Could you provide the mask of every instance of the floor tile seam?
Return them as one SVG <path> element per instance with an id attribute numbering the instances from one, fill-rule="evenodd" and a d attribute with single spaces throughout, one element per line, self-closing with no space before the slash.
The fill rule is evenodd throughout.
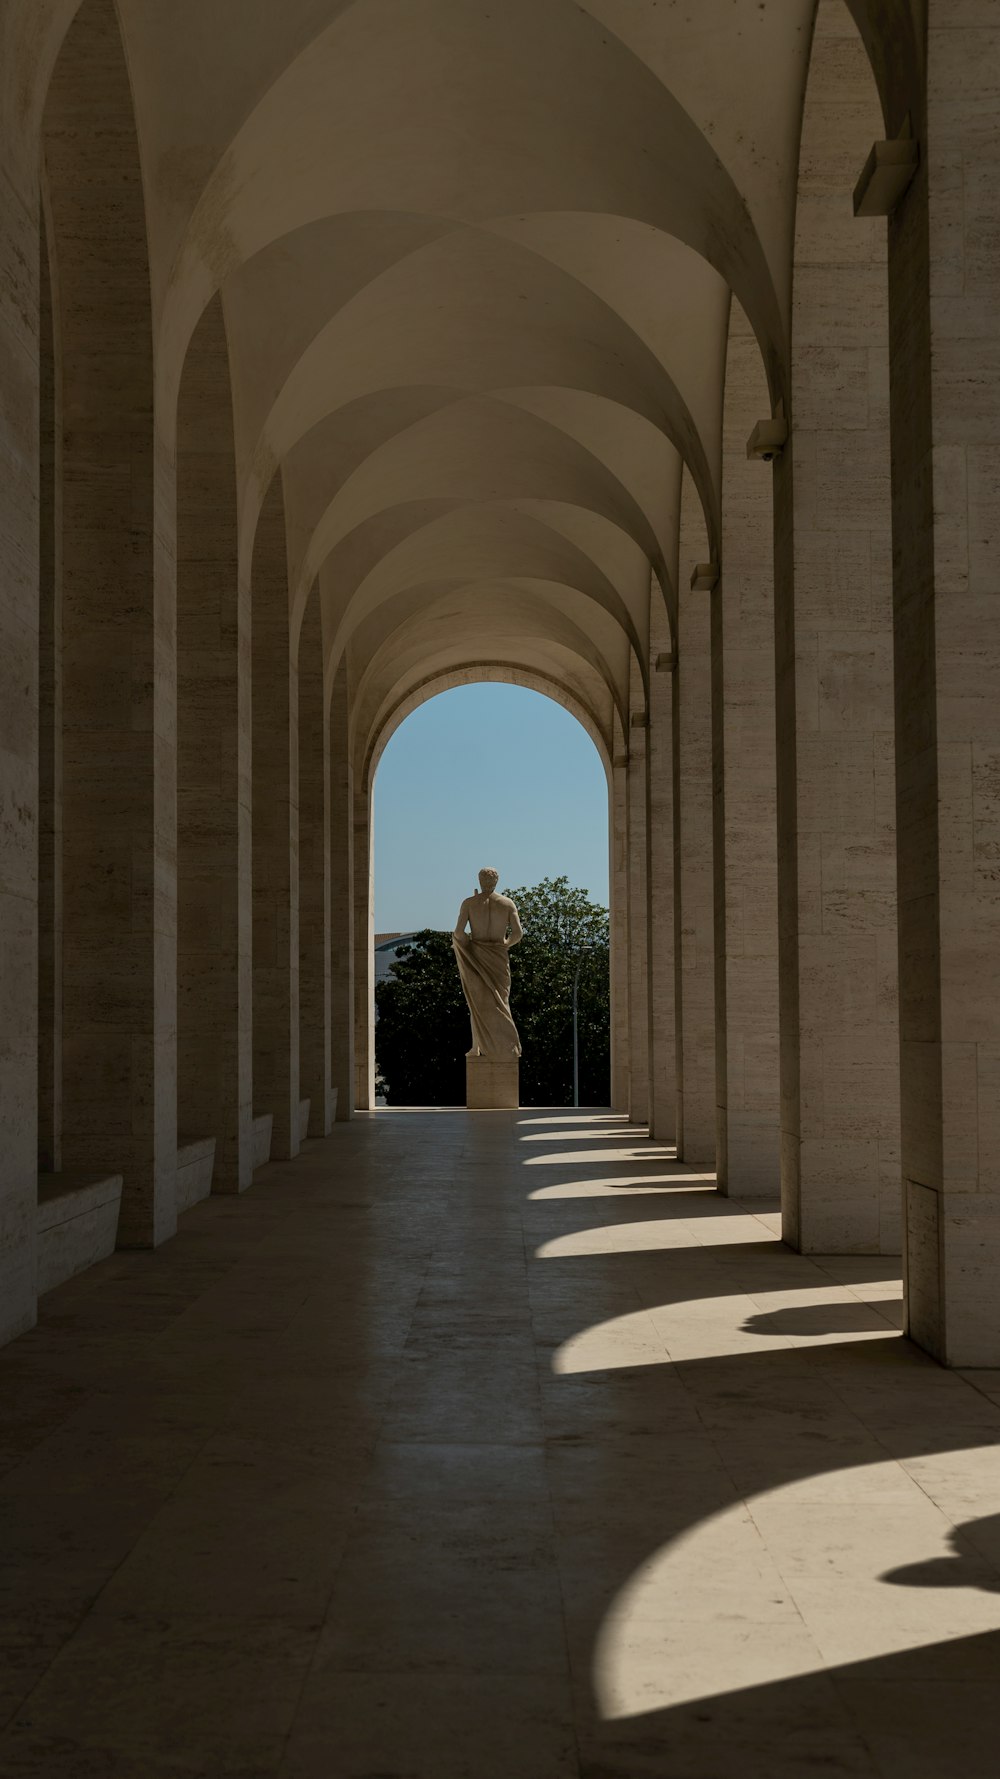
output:
<path id="1" fill-rule="evenodd" d="M 737 1473 L 725 1454 L 728 1435 L 710 1426 L 702 1414 L 697 1395 L 687 1382 L 683 1366 L 679 1367 L 676 1362 L 670 1361 L 672 1369 L 681 1373 L 679 1381 L 692 1400 L 695 1414 L 706 1438 L 714 1453 L 719 1470 L 728 1480 L 734 1490 L 734 1503 L 740 1502 L 758 1526 L 751 1504 L 765 1491 L 759 1488 L 748 1492 L 741 1486 Z M 713 1515 L 705 1515 L 693 1524 L 705 1524 Z M 839 1473 L 854 1466 L 834 1465 L 834 1469 Z M 789 1486 L 802 1479 L 792 1478 Z M 785 1486 L 780 1483 L 771 1485 L 771 1488 Z M 863 1428 L 864 1423 L 855 1417 Z M 716 1509 L 713 1513 L 724 1509 Z"/>
<path id="2" fill-rule="evenodd" d="M 804 1615 L 791 1582 L 777 1553 L 772 1550 L 754 1515 L 750 1499 L 745 1503 L 765 1548 L 779 1575 L 793 1605 L 804 1632 L 817 1653 L 821 1665 L 816 1672 L 825 1676 L 831 1683 L 846 1725 L 852 1729 L 860 1742 L 880 1779 L 890 1779 L 889 1772 L 878 1759 L 861 1723 L 848 1703 L 842 1696 L 836 1677 L 842 1663 L 831 1663 L 825 1656 Z"/>
<path id="3" fill-rule="evenodd" d="M 304 1665 L 303 1672 L 289 1716 L 287 1727 L 282 1736 L 277 1773 L 284 1767 L 292 1736 L 304 1702 L 306 1692 L 315 1670 L 324 1630 L 328 1622 L 340 1580 L 350 1549 L 350 1534 L 345 1539 L 333 1571 L 308 1662 Z M 356 1517 L 365 1493 L 365 1482 L 374 1466 L 374 1455 L 377 1445 L 383 1442 L 383 1432 L 389 1409 L 389 1399 L 387 1395 L 376 1421 L 375 1430 L 364 1477 L 359 1477 L 355 1497 L 348 1516 Z M 401 1355 L 412 1336 L 417 1304 L 426 1286 L 432 1263 L 433 1247 L 426 1256 L 419 1287 L 414 1298 L 412 1311 L 406 1323 L 406 1331 L 399 1349 Z"/>
<path id="4" fill-rule="evenodd" d="M 961 1538 L 964 1520 L 956 1520 L 941 1504 L 921 1481 L 919 1476 L 914 1475 L 906 1466 L 906 1460 L 895 1459 L 895 1463 L 911 1483 L 915 1485 L 931 1506 L 944 1517 L 954 1532 Z M 980 1549 L 967 1537 L 965 1543 L 981 1561 L 985 1562 L 994 1572 L 1000 1574 L 1000 1554 L 995 1559 Z"/>
<path id="5" fill-rule="evenodd" d="M 87 1401 L 75 1404 L 63 1421 L 49 1429 L 25 1451 L 19 1454 L 7 1468 L 0 1465 L 0 1491 L 11 1480 L 15 1478 L 18 1470 L 24 1465 L 34 1461 L 49 1442 L 65 1434 L 68 1423 L 83 1409 L 92 1406 L 93 1399 L 98 1397 L 103 1393 L 96 1387 L 88 1393 Z"/>
<path id="6" fill-rule="evenodd" d="M 958 1368 L 951 1373 L 959 1378 L 993 1407 L 998 1409 L 998 1399 L 977 1382 L 975 1374 L 971 1369 Z"/>
<path id="7" fill-rule="evenodd" d="M 0 1722 L 0 1736 L 6 1736 L 7 1732 L 15 1725 L 15 1720 L 30 1702 L 35 1693 L 47 1678 L 56 1662 L 75 1637 L 93 1609 L 92 1601 L 76 1617 L 71 1630 L 54 1651 L 41 1674 L 36 1677 L 35 1681 L 14 1705 L 7 1717 Z"/>
<path id="8" fill-rule="evenodd" d="M 176 1476 L 170 1490 L 161 1500 L 129 1548 L 105 1577 L 93 1599 L 89 1601 L 68 1636 L 64 1638 L 43 1671 L 20 1701 L 11 1717 L 6 1720 L 0 1732 L 6 1734 L 15 1716 L 29 1705 L 59 1659 L 72 1644 L 92 1615 L 102 1616 L 97 1610 L 102 1596 L 128 1561 L 155 1521 L 167 1506 L 214 1436 L 214 1432 L 209 1434 Z M 113 1616 L 105 1612 L 104 1616 Z"/>
<path id="9" fill-rule="evenodd" d="M 865 1431 L 886 1454 L 886 1461 L 891 1462 L 902 1469 L 903 1461 L 888 1446 L 884 1438 L 863 1416 L 834 1381 L 828 1381 L 827 1386 L 831 1391 Z M 899 1338 L 909 1344 L 906 1334 L 900 1334 Z M 1000 1432 L 1000 1413 L 998 1413 L 998 1427 L 996 1431 Z M 943 1371 L 944 1367 L 937 1366 L 936 1370 Z M 961 1382 L 966 1383 L 966 1379 L 961 1377 Z M 957 1372 L 949 1375 L 958 1376 Z M 916 1477 L 910 1480 L 917 1481 Z M 996 1407 L 995 1403 L 991 1405 Z"/>

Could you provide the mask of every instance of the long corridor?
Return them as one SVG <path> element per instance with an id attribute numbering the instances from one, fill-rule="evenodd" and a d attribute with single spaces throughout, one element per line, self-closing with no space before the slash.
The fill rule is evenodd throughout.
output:
<path id="1" fill-rule="evenodd" d="M 790 1779 L 810 1773 L 975 1779 L 995 1772 L 1000 1720 L 1000 1373 L 948 1373 L 898 1335 L 900 1288 L 891 1260 L 803 1258 L 779 1243 L 775 1215 L 736 1204 L 616 1115 L 380 1111 L 341 1126 L 291 1164 L 268 1166 L 245 1197 L 214 1196 L 183 1217 L 178 1238 L 155 1251 L 120 1253 L 45 1298 L 39 1327 L 0 1353 L 3 1709 L 0 1769 L 6 1779 L 164 1779 L 192 1775 L 300 1779 Z"/>

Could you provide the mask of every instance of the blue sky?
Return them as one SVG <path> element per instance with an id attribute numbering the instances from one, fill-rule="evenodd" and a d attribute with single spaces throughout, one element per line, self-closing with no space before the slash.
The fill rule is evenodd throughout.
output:
<path id="1" fill-rule="evenodd" d="M 376 932 L 453 927 L 461 900 L 475 888 L 478 868 L 491 863 L 500 872 L 501 886 L 530 884 L 563 874 L 606 907 L 608 899 L 607 778 L 593 742 L 574 717 L 545 696 L 513 685 L 481 684 L 444 691 L 416 710 L 393 735 L 379 764 L 374 787 Z"/>

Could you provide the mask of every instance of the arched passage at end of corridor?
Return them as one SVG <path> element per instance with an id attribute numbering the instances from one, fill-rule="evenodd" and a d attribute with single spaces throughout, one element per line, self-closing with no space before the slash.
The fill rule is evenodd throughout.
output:
<path id="1" fill-rule="evenodd" d="M 500 874 L 500 888 L 528 887 L 563 876 L 601 908 L 608 902 L 608 847 L 612 758 L 605 724 L 592 706 L 542 670 L 491 663 L 442 671 L 417 684 L 389 705 L 364 749 L 357 737 L 358 783 L 355 818 L 355 1033 L 359 1102 L 368 1084 L 374 1104 L 375 985 L 389 975 L 398 938 L 430 930 L 425 967 L 443 1001 L 439 1019 L 428 1007 L 428 1064 L 420 1073 L 420 1103 L 464 1103 L 468 1019 L 451 953 L 451 934 L 460 904 L 475 888 L 477 870 L 492 862 Z M 552 990 L 544 1024 L 536 1008 L 535 955 L 530 947 L 514 960 L 512 1008 L 518 1018 L 518 975 L 522 974 L 522 1095 L 572 1093 L 572 1002 Z M 590 1098 L 608 1098 L 606 1016 L 603 1033 L 581 1045 L 579 1082 Z M 561 1083 L 561 1038 L 565 1037 L 566 1083 Z M 435 1044 L 441 1048 L 441 1064 L 429 1061 Z M 601 974 L 596 954 L 591 971 Z"/>

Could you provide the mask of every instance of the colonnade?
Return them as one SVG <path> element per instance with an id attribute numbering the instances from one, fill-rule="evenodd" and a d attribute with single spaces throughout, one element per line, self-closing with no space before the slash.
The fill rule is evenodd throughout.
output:
<path id="1" fill-rule="evenodd" d="M 307 213 L 253 245 L 203 201 L 187 238 L 172 218 L 167 149 L 151 196 L 155 109 L 140 82 L 139 26 L 107 0 L 6 6 L 0 193 L 2 533 L 0 1336 L 13 1338 L 36 1318 L 41 1240 L 80 1215 L 101 1242 L 95 1182 L 120 1182 L 119 1246 L 156 1246 L 200 1193 L 244 1191 L 257 1166 L 374 1104 L 371 795 L 381 748 L 415 704 L 464 679 L 516 680 L 560 700 L 591 732 L 609 773 L 613 1105 L 743 1200 L 780 1193 L 784 1239 L 809 1253 L 903 1255 L 910 1334 L 949 1365 L 1000 1365 L 1000 599 L 1000 314 L 996 286 L 1000 209 L 994 87 L 999 33 L 990 9 L 927 1 L 926 29 L 904 0 L 822 0 L 792 144 L 779 145 L 774 179 L 792 189 L 785 283 L 758 295 L 749 276 L 678 214 L 668 262 L 691 277 L 690 313 L 722 346 L 696 386 L 653 350 L 658 288 L 621 292 L 572 261 L 571 241 L 515 243 L 508 361 L 485 372 L 477 334 L 450 386 L 413 306 L 413 372 L 367 388 L 362 334 L 345 358 L 330 335 L 353 298 L 335 287 L 345 233 L 306 291 L 325 311 L 288 319 L 320 221 Z M 431 197 L 408 221 L 407 255 L 463 254 L 498 303 L 500 251 L 476 221 L 444 246 Z M 631 329 L 628 398 L 590 354 L 587 318 L 620 307 Z M 516 304 L 533 278 L 563 304 L 548 334 L 521 337 Z M 359 198 L 343 227 L 374 280 L 390 257 Z M 454 259 L 444 263 L 449 300 L 466 301 Z"/>

